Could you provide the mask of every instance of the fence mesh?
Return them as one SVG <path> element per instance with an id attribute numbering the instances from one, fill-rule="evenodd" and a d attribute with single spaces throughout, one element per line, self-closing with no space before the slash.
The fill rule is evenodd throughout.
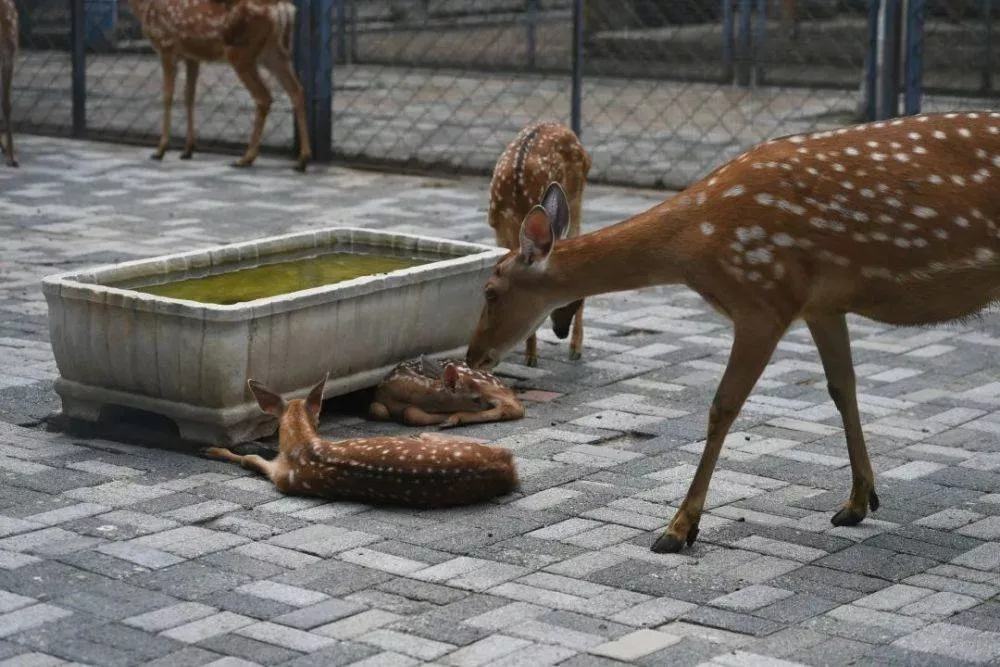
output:
<path id="1" fill-rule="evenodd" d="M 869 0 L 585 0 L 583 14 L 581 135 L 593 158 L 592 180 L 647 186 L 682 187 L 730 157 L 767 138 L 800 131 L 835 127 L 862 119 L 862 84 L 868 50 Z M 332 154 L 349 163 L 385 163 L 488 174 L 507 142 L 527 123 L 546 118 L 570 122 L 574 39 L 572 0 L 296 0 L 308 16 L 298 22 L 324 34 L 333 63 Z M 89 136 L 114 140 L 140 139 L 153 145 L 160 132 L 162 71 L 128 0 L 83 0 L 86 55 L 86 113 Z M 925 110 L 999 106 L 994 23 L 1000 15 L 1000 3 L 989 0 L 926 0 L 923 85 Z M 71 126 L 70 0 L 20 0 L 23 55 L 15 79 L 15 123 L 21 130 L 66 134 Z M 201 66 L 195 114 L 199 146 L 245 147 L 256 111 L 251 97 L 227 63 L 208 63 Z M 263 74 L 274 98 L 263 145 L 285 151 L 293 147 L 294 125 L 290 102 L 271 76 Z M 180 66 L 172 113 L 173 146 L 180 146 L 185 131 L 184 68 Z M 298 54 L 302 78 L 321 76 L 314 51 Z M 130 0 L 138 4 L 173 0 Z"/>

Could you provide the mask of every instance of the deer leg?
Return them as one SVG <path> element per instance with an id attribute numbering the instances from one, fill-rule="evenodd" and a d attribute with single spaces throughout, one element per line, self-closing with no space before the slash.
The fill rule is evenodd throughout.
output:
<path id="1" fill-rule="evenodd" d="M 441 428 L 450 428 L 463 424 L 482 423 L 502 420 L 504 416 L 504 410 L 502 405 L 498 405 L 482 411 L 468 412 L 459 412 L 453 413 L 446 418 L 441 425 Z"/>
<path id="2" fill-rule="evenodd" d="M 205 454 L 213 458 L 217 458 L 241 465 L 243 467 L 260 473 L 269 478 L 273 483 L 277 484 L 277 477 L 283 472 L 277 458 L 273 461 L 269 461 L 257 455 L 250 455 L 240 456 L 225 448 L 211 448 L 206 450 Z"/>
<path id="3" fill-rule="evenodd" d="M 408 425 L 415 426 L 426 426 L 439 424 L 447 418 L 446 414 L 429 413 L 415 406 L 409 406 L 403 412 L 403 422 Z"/>
<path id="4" fill-rule="evenodd" d="M 843 508 L 832 517 L 832 523 L 836 526 L 852 526 L 858 524 L 866 515 L 869 508 L 873 511 L 878 510 L 879 500 L 874 487 L 874 478 L 861 426 L 856 396 L 856 382 L 850 346 L 849 333 L 845 315 L 834 315 L 808 320 L 807 324 L 818 350 L 828 383 L 828 391 L 842 417 L 852 473 L 852 488 L 850 498 Z"/>
<path id="5" fill-rule="evenodd" d="M 525 365 L 531 367 L 537 367 L 538 363 L 537 346 L 537 338 L 535 333 L 533 333 L 525 340 Z"/>
<path id="6" fill-rule="evenodd" d="M 161 137 L 157 149 L 150 158 L 161 161 L 168 147 L 171 129 L 171 116 L 176 75 L 176 59 L 173 53 L 169 51 L 162 51 L 160 55 L 163 77 L 162 101 L 163 105 Z"/>
<path id="7" fill-rule="evenodd" d="M 2 109 L 5 125 L 5 143 L 2 149 L 5 156 L 5 163 L 9 166 L 17 168 L 18 164 L 15 153 L 12 135 L 11 106 L 11 87 L 13 75 L 13 69 L 14 65 L 13 61 L 4 62 L 0 76 L 2 79 L 2 90 L 0 90 L 0 95 L 2 95 Z"/>
<path id="8" fill-rule="evenodd" d="M 687 494 L 665 532 L 653 543 L 652 550 L 658 553 L 675 553 L 680 551 L 685 542 L 690 546 L 696 540 L 699 522 L 714 469 L 724 440 L 744 403 L 766 366 L 787 326 L 783 324 L 754 322 L 748 318 L 734 321 L 734 340 L 729 359 L 709 412 L 707 437 L 705 447 Z"/>
<path id="9" fill-rule="evenodd" d="M 391 414 L 387 406 L 379 402 L 372 402 L 369 407 L 369 414 L 372 419 L 380 421 L 387 421 L 391 420 Z"/>
<path id="10" fill-rule="evenodd" d="M 574 320 L 570 347 L 569 358 L 572 360 L 578 360 L 582 358 L 583 342 L 584 329 L 583 328 L 583 318 L 584 302 L 582 299 L 574 316 Z"/>
<path id="11" fill-rule="evenodd" d="M 186 70 L 185 83 L 185 103 L 187 118 L 187 128 L 186 139 L 183 151 L 179 158 L 186 160 L 191 159 L 194 151 L 196 142 L 195 137 L 194 109 L 195 103 L 197 80 L 198 80 L 200 64 L 196 59 L 185 59 Z"/>
<path id="12" fill-rule="evenodd" d="M 261 138 L 266 120 L 272 101 L 272 97 L 261 77 L 255 62 L 250 60 L 233 64 L 235 70 L 241 81 L 248 90 L 255 102 L 256 110 L 254 125 L 246 152 L 238 161 L 234 162 L 231 166 L 240 168 L 251 166 L 259 154 Z"/>
<path id="13" fill-rule="evenodd" d="M 264 60 L 261 63 L 276 77 L 288 96 L 293 106 L 299 137 L 299 156 L 295 169 L 300 172 L 305 172 L 307 164 L 311 158 L 311 150 L 307 122 L 303 89 L 291 67 L 288 57 L 275 56 Z"/>

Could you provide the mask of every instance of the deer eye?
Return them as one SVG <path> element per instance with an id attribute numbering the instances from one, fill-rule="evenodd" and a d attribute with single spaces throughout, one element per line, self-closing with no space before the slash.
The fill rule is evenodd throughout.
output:
<path id="1" fill-rule="evenodd" d="M 498 295 L 496 291 L 493 287 L 487 287 L 484 292 L 487 302 L 493 302 L 497 300 Z"/>

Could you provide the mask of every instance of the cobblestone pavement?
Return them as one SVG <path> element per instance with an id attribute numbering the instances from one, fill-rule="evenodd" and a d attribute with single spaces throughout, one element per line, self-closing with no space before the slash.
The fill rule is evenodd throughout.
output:
<path id="1" fill-rule="evenodd" d="M 680 555 L 654 555 L 647 547 L 675 511 L 700 452 L 709 401 L 727 356 L 730 330 L 723 320 L 682 287 L 650 289 L 588 300 L 586 356 L 571 364 L 565 344 L 543 334 L 539 369 L 522 368 L 518 350 L 500 368 L 529 401 L 525 420 L 463 428 L 468 435 L 498 440 L 516 453 L 524 492 L 482 506 L 442 511 L 404 511 L 281 496 L 269 483 L 234 466 L 185 454 L 47 431 L 37 422 L 57 405 L 50 387 L 56 371 L 48 345 L 40 277 L 71 268 L 340 223 L 488 241 L 483 179 L 456 181 L 321 168 L 299 177 L 284 159 L 263 159 L 253 171 L 231 171 L 219 155 L 151 163 L 146 150 L 23 136 L 21 170 L 0 169 L 0 637 L 0 665 L 256 665 L 565 665 L 574 667 L 615 665 L 968 664 L 1000 661 L 1000 380 L 993 360 L 1000 341 L 1000 321 L 991 316 L 957 326 L 895 330 L 852 318 L 862 411 L 883 508 L 856 528 L 833 528 L 828 518 L 848 494 L 849 476 L 844 439 L 813 347 L 802 327 L 788 334 L 729 438 L 712 486 L 699 542 Z M 607 224 L 661 199 L 659 193 L 592 187 L 585 201 L 585 228 Z M 331 411 L 321 425 L 330 436 L 410 430 Z"/>

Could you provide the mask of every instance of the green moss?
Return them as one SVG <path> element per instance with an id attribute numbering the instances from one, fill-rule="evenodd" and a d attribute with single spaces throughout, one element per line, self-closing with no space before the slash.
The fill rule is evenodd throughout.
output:
<path id="1" fill-rule="evenodd" d="M 227 305 L 294 292 L 344 281 L 363 276 L 381 274 L 426 263 L 430 261 L 396 256 L 359 254 L 339 252 L 230 271 L 213 275 L 165 282 L 161 284 L 131 287 L 137 291 L 172 298 L 184 299 L 204 303 Z"/>

